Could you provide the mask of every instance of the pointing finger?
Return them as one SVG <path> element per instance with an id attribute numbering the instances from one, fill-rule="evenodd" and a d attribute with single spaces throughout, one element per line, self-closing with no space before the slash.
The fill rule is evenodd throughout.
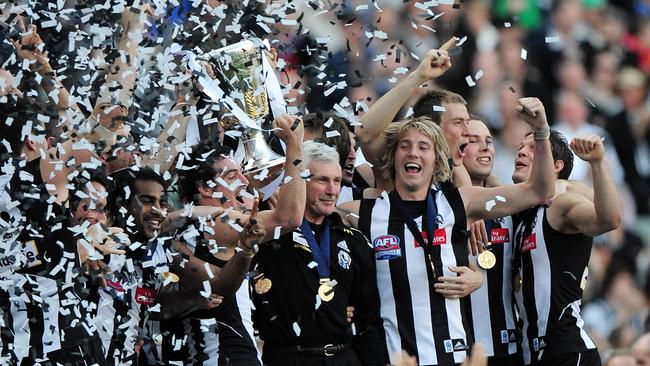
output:
<path id="1" fill-rule="evenodd" d="M 456 41 L 456 37 L 452 37 L 444 44 L 438 49 L 442 51 L 447 51 L 454 45 Z"/>

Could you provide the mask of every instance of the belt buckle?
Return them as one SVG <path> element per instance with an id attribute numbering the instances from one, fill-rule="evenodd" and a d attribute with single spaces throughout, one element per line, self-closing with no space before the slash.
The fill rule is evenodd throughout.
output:
<path id="1" fill-rule="evenodd" d="M 335 355 L 334 353 L 330 353 L 328 350 L 329 347 L 335 347 L 335 345 L 333 344 L 328 344 L 323 347 L 323 351 L 325 356 L 330 357 Z"/>

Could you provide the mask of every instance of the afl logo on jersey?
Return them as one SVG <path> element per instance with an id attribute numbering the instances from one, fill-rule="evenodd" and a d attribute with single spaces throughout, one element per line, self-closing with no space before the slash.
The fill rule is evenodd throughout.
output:
<path id="1" fill-rule="evenodd" d="M 382 235 L 374 239 L 373 244 L 376 260 L 389 260 L 401 257 L 401 249 L 399 245 L 400 241 L 398 237 L 394 235 Z"/>

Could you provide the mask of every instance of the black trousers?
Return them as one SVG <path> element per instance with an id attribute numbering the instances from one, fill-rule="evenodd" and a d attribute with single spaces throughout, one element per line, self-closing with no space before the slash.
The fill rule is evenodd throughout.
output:
<path id="1" fill-rule="evenodd" d="M 309 353 L 281 352 L 275 352 L 271 349 L 264 348 L 263 356 L 262 357 L 264 365 L 269 366 L 361 366 L 361 362 L 355 352 L 351 349 L 349 349 L 333 356 L 327 356 L 319 354 Z"/>

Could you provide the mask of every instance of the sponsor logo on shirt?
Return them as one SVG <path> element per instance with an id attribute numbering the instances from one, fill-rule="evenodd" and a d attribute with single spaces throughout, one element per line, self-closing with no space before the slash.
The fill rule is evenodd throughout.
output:
<path id="1" fill-rule="evenodd" d="M 546 346 L 543 336 L 538 338 L 534 338 L 533 341 L 533 348 L 535 352 L 540 351 L 540 350 L 545 348 Z"/>
<path id="2" fill-rule="evenodd" d="M 401 249 L 399 245 L 400 241 L 398 237 L 394 235 L 382 235 L 374 239 L 373 244 L 376 260 L 389 260 L 401 257 Z"/>
<path id="3" fill-rule="evenodd" d="M 492 227 L 491 232 L 490 240 L 492 244 L 501 244 L 505 243 L 510 242 L 509 233 L 509 232 L 507 228 L 493 228 Z"/>
<path id="4" fill-rule="evenodd" d="M 9 255 L 0 257 L 0 272 L 3 272 L 15 267 L 18 266 L 29 268 L 37 266 L 42 264 L 42 261 L 38 258 L 39 253 L 35 241 L 31 240 L 23 244 L 22 251 L 22 256 L 19 255 L 19 257 L 24 257 L 20 260 L 14 255 Z"/>
<path id="5" fill-rule="evenodd" d="M 447 243 L 447 239 L 446 230 L 445 228 L 434 229 L 433 244 L 435 246 L 443 245 Z M 428 236 L 426 231 L 420 233 L 424 242 L 427 243 L 428 238 L 426 237 Z M 421 247 L 418 241 L 414 240 L 416 249 L 417 248 Z"/>
<path id="6" fill-rule="evenodd" d="M 113 281 L 109 280 L 105 280 L 107 287 L 111 288 L 118 292 L 125 292 L 125 290 L 120 282 Z"/>
<path id="7" fill-rule="evenodd" d="M 443 344 L 445 348 L 445 352 L 449 353 L 461 351 L 465 351 L 469 350 L 469 346 L 466 344 L 464 339 L 446 339 L 448 340 L 444 340 Z"/>
<path id="8" fill-rule="evenodd" d="M 135 297 L 135 302 L 141 305 L 150 305 L 154 302 L 157 292 L 155 289 L 150 289 L 139 287 L 136 288 Z"/>
<path id="9" fill-rule="evenodd" d="M 512 343 L 516 342 L 516 334 L 514 330 L 501 330 L 500 333 L 501 339 L 501 343 L 504 344 Z"/>
<path id="10" fill-rule="evenodd" d="M 536 233 L 532 233 L 527 237 L 525 239 L 522 246 L 522 252 L 527 252 L 536 249 Z"/>

